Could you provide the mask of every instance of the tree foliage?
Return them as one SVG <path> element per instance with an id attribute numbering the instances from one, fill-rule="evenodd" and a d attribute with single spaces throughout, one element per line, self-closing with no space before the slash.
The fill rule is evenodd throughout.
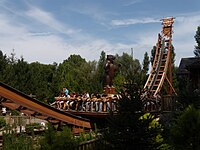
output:
<path id="1" fill-rule="evenodd" d="M 34 148 L 33 139 L 31 137 L 24 134 L 22 134 L 18 135 L 17 133 L 13 132 L 11 133 L 3 133 L 3 142 L 2 149 L 5 150 L 34 150 Z"/>
<path id="2" fill-rule="evenodd" d="M 68 149 L 72 150 L 78 147 L 78 143 L 77 141 L 71 132 L 70 128 L 66 127 L 64 127 L 62 131 L 58 132 L 54 130 L 54 128 L 50 125 L 49 124 L 48 128 L 45 133 L 43 138 L 40 141 L 40 149 L 43 150 L 55 150 Z"/>
<path id="3" fill-rule="evenodd" d="M 0 117 L 0 128 L 7 126 L 6 125 L 6 120 L 2 117 Z"/>
<path id="4" fill-rule="evenodd" d="M 106 62 L 106 55 L 104 51 L 102 51 L 99 59 L 97 63 L 96 61 L 93 67 L 93 70 L 92 71 L 93 77 L 91 81 L 92 81 L 91 85 L 93 89 L 92 93 L 93 92 L 102 92 L 103 90 L 105 73 L 104 66 Z"/>
<path id="5" fill-rule="evenodd" d="M 196 41 L 197 44 L 194 49 L 194 53 L 196 57 L 200 57 L 200 26 L 198 26 L 197 29 L 196 33 L 194 37 Z"/>
<path id="6" fill-rule="evenodd" d="M 153 64 L 156 51 L 156 46 L 153 46 L 152 50 L 151 51 L 151 55 L 150 60 L 152 66 Z"/>
<path id="7" fill-rule="evenodd" d="M 171 142 L 175 149 L 180 150 L 185 149 L 189 149 L 196 150 L 200 149 L 200 133 L 199 129 L 200 125 L 200 110 L 193 107 L 194 106 L 190 106 L 184 110 L 180 116 L 178 116 L 171 128 L 170 132 L 171 134 L 170 136 Z"/>
<path id="8" fill-rule="evenodd" d="M 150 62 L 149 57 L 147 52 L 145 52 L 143 61 L 142 66 L 143 64 L 142 71 L 145 73 L 143 74 L 147 74 L 149 70 L 149 66 Z"/>
<path id="9" fill-rule="evenodd" d="M 149 57 L 147 52 L 145 52 L 143 60 L 142 65 L 141 77 L 142 85 L 144 85 L 147 79 L 148 75 L 147 75 L 149 70 L 149 66 L 150 62 Z"/>
<path id="10" fill-rule="evenodd" d="M 131 84 L 126 84 L 124 88 L 125 88 L 125 90 L 122 94 L 122 98 L 118 105 L 118 115 L 116 116 L 111 116 L 109 120 L 108 128 L 105 131 L 103 135 L 105 139 L 109 144 L 110 149 L 127 149 L 125 150 L 134 149 L 155 149 L 162 144 L 162 137 L 160 133 L 162 132 L 162 128 L 161 126 L 156 119 L 155 116 L 148 114 L 143 115 L 141 112 L 142 106 L 142 102 L 140 99 L 140 90 L 141 92 L 140 86 L 137 85 L 137 77 L 131 81 Z"/>
<path id="11" fill-rule="evenodd" d="M 22 56 L 19 60 L 15 55 L 14 50 L 11 54 L 11 56 L 5 56 L 1 50 L 0 52 L 0 67 L 1 71 L 0 76 L 0 80 L 17 89 L 29 95 L 30 94 L 35 95 L 37 99 L 46 102 L 51 102 L 54 100 L 54 96 L 58 96 L 61 91 L 66 87 L 69 89 L 70 93 L 74 92 L 79 93 L 89 92 L 90 93 L 103 93 L 103 81 L 105 72 L 104 67 L 106 58 L 106 54 L 103 50 L 98 61 L 87 61 L 79 55 L 72 54 L 60 64 L 55 63 L 51 64 L 42 64 L 38 62 L 27 63 Z M 134 59 L 129 55 L 124 52 L 122 56 L 116 55 L 116 63 L 122 65 L 118 69 L 117 73 L 115 77 L 115 83 L 116 89 L 120 91 L 123 83 L 128 81 L 134 74 L 137 74 L 142 70 L 138 59 Z"/>
<path id="12" fill-rule="evenodd" d="M 122 56 L 116 55 L 116 60 L 115 62 L 121 66 L 119 69 L 118 73 L 116 74 L 119 74 L 124 77 L 122 79 L 129 83 L 133 81 L 136 76 L 141 73 L 141 67 L 140 63 L 138 59 L 133 59 L 132 56 L 126 53 L 123 53 Z"/>

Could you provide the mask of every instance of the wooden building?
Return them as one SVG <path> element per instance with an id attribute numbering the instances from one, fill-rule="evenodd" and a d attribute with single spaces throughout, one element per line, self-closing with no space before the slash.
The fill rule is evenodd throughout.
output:
<path id="1" fill-rule="evenodd" d="M 192 57 L 188 58 L 182 58 L 179 66 L 178 72 L 178 76 L 180 77 L 184 77 L 188 79 L 192 86 L 193 91 L 194 90 L 196 89 L 200 90 L 200 57 Z"/>

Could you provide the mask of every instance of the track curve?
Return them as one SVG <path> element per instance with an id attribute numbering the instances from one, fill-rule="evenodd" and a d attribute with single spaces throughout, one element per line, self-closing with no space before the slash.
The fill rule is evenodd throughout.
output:
<path id="1" fill-rule="evenodd" d="M 172 78 L 171 71 L 167 70 L 170 69 L 171 69 L 171 60 L 172 34 L 172 25 L 174 21 L 173 18 L 166 18 L 164 19 L 163 20 L 163 27 L 162 34 L 158 34 L 158 39 L 156 47 L 156 51 L 155 53 L 154 60 L 151 71 L 145 84 L 144 89 L 148 90 L 155 98 L 158 93 L 159 93 L 162 87 L 165 80 L 166 79 L 169 84 L 170 88 L 170 90 L 172 90 L 175 92 L 172 86 Z M 169 73 L 169 78 L 168 76 Z M 170 94 L 172 93 L 171 91 Z"/>

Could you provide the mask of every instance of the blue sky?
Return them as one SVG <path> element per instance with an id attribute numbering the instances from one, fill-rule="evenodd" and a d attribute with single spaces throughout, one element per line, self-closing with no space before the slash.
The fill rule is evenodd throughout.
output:
<path id="1" fill-rule="evenodd" d="M 0 48 L 4 54 L 10 55 L 14 48 L 17 57 L 23 56 L 28 63 L 36 61 L 47 64 L 51 64 L 54 62 L 60 63 L 72 54 L 79 54 L 88 61 L 97 60 L 99 59 L 101 51 L 105 51 L 108 54 L 117 54 L 121 55 L 124 52 L 131 54 L 131 47 L 134 51 L 134 57 L 142 61 L 145 51 L 150 55 L 151 48 L 157 43 L 157 34 L 160 33 L 162 28 L 160 19 L 167 17 L 175 17 L 173 40 L 173 44 L 175 48 L 176 58 L 176 65 L 179 65 L 181 58 L 194 56 L 193 51 L 196 43 L 194 38 L 197 28 L 200 24 L 200 0 L 135 0 L 0 0 Z"/>

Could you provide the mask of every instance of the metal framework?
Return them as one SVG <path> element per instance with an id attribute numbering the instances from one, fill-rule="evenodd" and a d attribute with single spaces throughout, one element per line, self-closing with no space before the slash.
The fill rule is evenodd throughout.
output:
<path id="1" fill-rule="evenodd" d="M 161 20 L 162 22 L 162 30 L 161 34 L 158 34 L 158 39 L 156 47 L 156 51 L 155 53 L 154 60 L 151 71 L 144 87 L 144 89 L 146 89 L 155 97 L 160 91 L 163 85 L 164 81 L 167 81 L 168 85 L 168 88 L 166 92 L 167 94 L 172 95 L 174 91 L 174 93 L 176 93 L 172 85 L 172 58 L 171 60 L 172 54 L 171 50 L 172 48 L 172 33 L 173 33 L 172 29 L 174 21 L 174 20 L 173 16 L 172 18 L 165 18 Z"/>

